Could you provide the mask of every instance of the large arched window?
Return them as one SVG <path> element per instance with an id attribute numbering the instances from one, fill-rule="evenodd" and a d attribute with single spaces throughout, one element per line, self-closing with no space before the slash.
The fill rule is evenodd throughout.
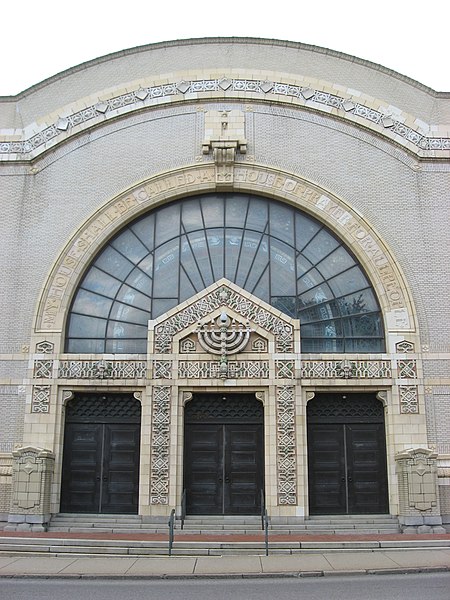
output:
<path id="1" fill-rule="evenodd" d="M 256 196 L 231 193 L 220 193 L 192 197 L 160 207 L 133 221 L 102 249 L 87 271 L 74 297 L 67 326 L 66 351 L 74 353 L 146 353 L 147 323 L 219 279 L 225 277 L 290 316 L 301 319 L 302 352 L 384 352 L 383 326 L 379 306 L 373 289 L 363 270 L 349 250 L 321 223 L 292 206 Z"/>

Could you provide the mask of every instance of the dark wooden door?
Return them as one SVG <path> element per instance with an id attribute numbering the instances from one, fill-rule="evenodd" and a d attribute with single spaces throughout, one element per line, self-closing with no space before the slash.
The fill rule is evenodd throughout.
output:
<path id="1" fill-rule="evenodd" d="M 132 514 L 137 512 L 138 500 L 140 423 L 66 423 L 61 504 L 61 512 L 98 513 L 115 513 Z"/>
<path id="2" fill-rule="evenodd" d="M 263 485 L 263 458 L 262 425 L 258 423 L 243 424 L 223 423 L 185 423 L 185 485 L 187 496 L 187 514 L 220 515 L 258 514 L 260 510 L 260 496 Z"/>
<path id="3" fill-rule="evenodd" d="M 388 510 L 384 423 L 341 423 L 333 424 L 310 423 L 308 429 L 309 504 L 311 514 L 369 514 L 386 513 Z"/>

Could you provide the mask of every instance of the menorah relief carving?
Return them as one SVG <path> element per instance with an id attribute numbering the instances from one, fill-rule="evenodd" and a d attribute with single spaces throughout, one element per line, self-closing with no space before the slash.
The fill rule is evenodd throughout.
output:
<path id="1" fill-rule="evenodd" d="M 219 377 L 226 378 L 228 374 L 228 355 L 236 354 L 244 350 L 249 340 L 251 331 L 248 321 L 244 324 L 236 322 L 235 318 L 230 318 L 226 312 L 222 311 L 219 317 L 211 319 L 211 321 L 206 323 L 199 323 L 196 331 L 200 346 L 207 352 L 220 356 L 219 363 Z"/>

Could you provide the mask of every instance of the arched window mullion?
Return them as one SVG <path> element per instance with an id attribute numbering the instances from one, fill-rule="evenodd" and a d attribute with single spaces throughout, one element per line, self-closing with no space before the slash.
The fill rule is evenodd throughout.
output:
<path id="1" fill-rule="evenodd" d="M 251 293 L 253 294 L 255 289 L 257 288 L 261 280 L 269 267 L 270 263 L 268 262 L 263 270 L 260 275 L 252 289 Z M 269 281 L 270 279 L 270 271 L 269 273 Z M 271 298 L 270 294 L 269 297 L 270 298 Z"/>
<path id="2" fill-rule="evenodd" d="M 198 263 L 196 255 L 190 241 L 189 236 L 185 229 L 184 225 L 182 224 L 182 235 L 184 234 L 195 263 L 198 272 L 204 287 L 207 287 L 204 279 L 203 276 L 202 272 Z M 181 258 L 180 259 L 180 267 L 181 265 Z M 180 256 L 181 257 L 181 253 Z"/>
<path id="3" fill-rule="evenodd" d="M 200 211 L 202 219 L 205 241 L 207 252 L 209 263 L 209 265 L 213 279 L 214 279 L 214 268 L 211 256 L 207 233 L 209 229 L 209 228 L 206 227 L 205 223 L 205 219 L 203 211 L 203 204 L 204 203 L 200 202 Z"/>
<path id="4" fill-rule="evenodd" d="M 257 256 L 259 252 L 264 238 L 267 234 L 268 222 L 266 222 L 266 226 L 262 232 L 259 232 L 261 236 L 255 253 L 252 260 L 250 267 L 248 269 L 247 275 L 246 277 L 243 285 L 244 289 L 247 289 L 247 282 L 255 262 Z M 264 273 L 270 261 L 270 253 L 269 255 L 267 264 L 263 271 Z M 260 277 L 258 280 L 259 281 Z"/>
<path id="5" fill-rule="evenodd" d="M 347 297 L 347 296 L 356 294 L 360 292 L 364 292 L 368 290 L 371 291 L 373 288 L 369 285 L 363 288 L 355 290 L 352 292 L 339 295 L 335 296 L 331 288 L 330 289 L 331 293 L 333 294 L 333 298 L 325 300 L 325 301 L 312 306 L 319 306 L 322 304 L 324 305 L 330 302 L 342 299 Z M 313 287 L 308 290 L 308 292 L 313 290 L 323 284 L 319 284 Z M 298 295 L 298 299 L 299 298 L 307 292 Z M 311 306 L 305 308 L 301 310 L 308 310 Z M 322 283 L 328 283 L 326 281 Z M 357 314 L 363 314 L 362 312 Z"/>
<path id="6" fill-rule="evenodd" d="M 281 210 L 275 206 L 278 201 L 247 195 L 219 193 L 211 195 L 200 195 L 176 201 L 180 205 L 164 213 L 164 207 L 157 208 L 129 224 L 101 249 L 79 285 L 80 299 L 74 311 L 77 294 L 73 299 L 70 315 L 77 319 L 72 330 L 85 333 L 85 337 L 69 336 L 70 316 L 67 322 L 67 340 L 86 340 L 86 348 L 115 348 L 120 346 L 119 340 L 129 340 L 128 348 L 142 347 L 140 328 L 146 314 L 155 318 L 194 291 L 199 292 L 212 282 L 224 276 L 271 303 L 289 315 L 303 320 L 309 311 L 314 320 L 303 323 L 311 326 L 308 347 L 319 352 L 341 352 L 344 344 L 352 351 L 371 352 L 370 348 L 384 348 L 383 321 L 376 293 L 361 264 L 341 239 L 313 217 L 292 206 Z M 178 262 L 165 261 L 157 271 L 154 254 L 166 244 L 178 255 Z M 321 342 L 322 324 L 334 322 L 339 341 L 334 347 Z M 278 251 L 289 260 L 289 267 L 280 271 Z M 113 321 L 130 329 L 108 333 Z M 364 343 L 364 332 L 381 341 Z M 96 323 L 84 322 L 79 318 L 92 316 L 100 320 Z M 155 244 L 158 232 L 157 222 L 162 226 L 158 236 L 170 238 Z M 317 303 L 325 294 L 316 292 L 327 285 L 325 301 Z M 88 311 L 91 305 L 94 315 L 80 313 L 80 309 Z M 83 346 L 81 342 L 73 345 L 78 354 Z M 155 302 L 154 295 L 158 290 L 164 295 Z M 105 339 L 93 337 L 99 330 Z M 309 303 L 300 308 L 300 300 Z M 286 227 L 287 241 L 282 237 Z"/>

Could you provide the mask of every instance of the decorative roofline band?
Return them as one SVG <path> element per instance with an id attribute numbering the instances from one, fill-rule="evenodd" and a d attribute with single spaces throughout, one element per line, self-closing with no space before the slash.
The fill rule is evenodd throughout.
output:
<path id="1" fill-rule="evenodd" d="M 284 98 L 293 98 L 301 102 L 306 106 L 330 114 L 330 109 L 338 111 L 337 115 L 367 126 L 379 125 L 379 132 L 388 133 L 390 139 L 402 145 L 408 144 L 422 156 L 441 151 L 450 151 L 450 137 L 430 137 L 407 125 L 395 115 L 376 110 L 351 98 L 330 93 L 307 86 L 260 80 L 221 78 L 183 81 L 148 87 L 141 87 L 133 91 L 104 100 L 66 116 L 61 116 L 52 124 L 45 127 L 25 140 L 0 141 L 0 160 L 25 160 L 35 156 L 65 139 L 72 130 L 92 121 L 116 117 L 144 107 L 154 106 L 176 97 L 189 100 L 198 99 L 199 94 L 218 94 L 233 93 L 239 96 L 230 95 L 228 99 L 238 98 L 247 94 L 253 99 L 258 95 L 262 97 L 276 96 L 279 102 Z"/>

